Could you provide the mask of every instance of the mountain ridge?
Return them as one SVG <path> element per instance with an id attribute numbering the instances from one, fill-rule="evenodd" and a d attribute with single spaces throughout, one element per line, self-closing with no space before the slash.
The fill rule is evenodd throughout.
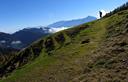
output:
<path id="1" fill-rule="evenodd" d="M 49 34 L 50 34 L 48 31 L 49 28 L 44 29 L 46 28 L 25 28 L 23 29 L 18 31 L 12 34 L 5 33 L 1 32 L 0 35 L 0 45 L 3 47 L 9 48 L 8 47 L 17 49 L 21 49 L 26 47 L 33 42 L 40 38 Z"/>
<path id="2" fill-rule="evenodd" d="M 11 34 L 7 33 L 5 33 L 1 32 L 0 35 L 0 39 L 1 37 L 0 41 L 3 42 L 5 42 L 4 44 L 2 43 L 0 45 L 2 45 L 4 47 L 8 47 L 12 48 L 10 47 L 17 49 L 21 49 L 26 47 L 35 41 L 41 38 L 42 37 L 44 37 L 48 35 L 59 31 L 62 30 L 69 28 L 70 27 L 57 27 L 59 28 L 53 27 L 54 28 L 50 27 L 39 26 L 35 27 L 31 27 L 25 28 L 21 30 L 15 32 Z M 82 24 L 83 23 L 84 23 L 95 20 L 97 18 L 90 16 L 88 16 L 88 17 L 80 19 L 76 19 L 69 21 L 71 20 L 67 21 L 68 22 L 65 24 L 72 23 L 73 26 Z M 78 24 L 74 24 L 71 22 L 76 21 L 74 22 Z M 4 36 L 4 38 L 1 36 L 5 35 L 7 36 Z M 66 22 L 66 21 L 62 21 L 65 22 Z"/>
<path id="3" fill-rule="evenodd" d="M 96 20 L 97 18 L 93 16 L 87 16 L 86 18 L 76 19 L 64 21 L 59 21 L 52 24 L 48 25 L 48 27 L 52 27 L 56 28 L 63 27 L 71 27 L 79 25 L 85 23 Z"/>

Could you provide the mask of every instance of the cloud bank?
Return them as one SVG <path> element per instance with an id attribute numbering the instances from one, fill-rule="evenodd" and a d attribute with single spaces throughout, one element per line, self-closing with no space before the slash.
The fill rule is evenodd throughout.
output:
<path id="1" fill-rule="evenodd" d="M 66 29 L 71 27 L 61 27 L 59 28 L 53 28 L 49 29 L 50 34 L 51 33 L 53 33 Z"/>

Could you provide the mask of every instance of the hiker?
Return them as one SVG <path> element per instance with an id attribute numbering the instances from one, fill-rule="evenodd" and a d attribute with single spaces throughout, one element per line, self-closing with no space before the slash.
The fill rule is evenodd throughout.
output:
<path id="1" fill-rule="evenodd" d="M 102 12 L 100 10 L 99 13 L 100 18 L 102 18 Z"/>

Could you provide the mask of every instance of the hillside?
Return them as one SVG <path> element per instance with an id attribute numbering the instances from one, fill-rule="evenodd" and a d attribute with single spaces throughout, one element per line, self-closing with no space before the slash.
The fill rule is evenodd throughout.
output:
<path id="1" fill-rule="evenodd" d="M 8 63 L 8 61 L 12 59 L 16 54 L 19 50 L 18 50 L 11 48 L 5 48 L 0 46 L 0 68 L 4 65 Z"/>
<path id="2" fill-rule="evenodd" d="M 48 36 L 37 41 L 31 45 L 27 48 L 19 52 L 16 56 L 0 69 L 0 76 L 4 76 L 0 82 L 127 82 L 128 80 L 128 37 L 128 10 L 122 10 L 124 11 L 119 11 L 111 15 L 95 21 L 91 22 L 62 31 L 56 33 Z"/>

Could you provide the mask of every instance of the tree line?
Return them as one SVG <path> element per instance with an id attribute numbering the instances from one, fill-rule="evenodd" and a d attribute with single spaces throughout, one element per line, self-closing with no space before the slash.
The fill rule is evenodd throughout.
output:
<path id="1" fill-rule="evenodd" d="M 112 11 L 106 14 L 104 17 L 108 17 L 114 14 L 123 10 L 127 10 L 128 8 L 128 2 L 126 2 L 126 3 Z"/>

